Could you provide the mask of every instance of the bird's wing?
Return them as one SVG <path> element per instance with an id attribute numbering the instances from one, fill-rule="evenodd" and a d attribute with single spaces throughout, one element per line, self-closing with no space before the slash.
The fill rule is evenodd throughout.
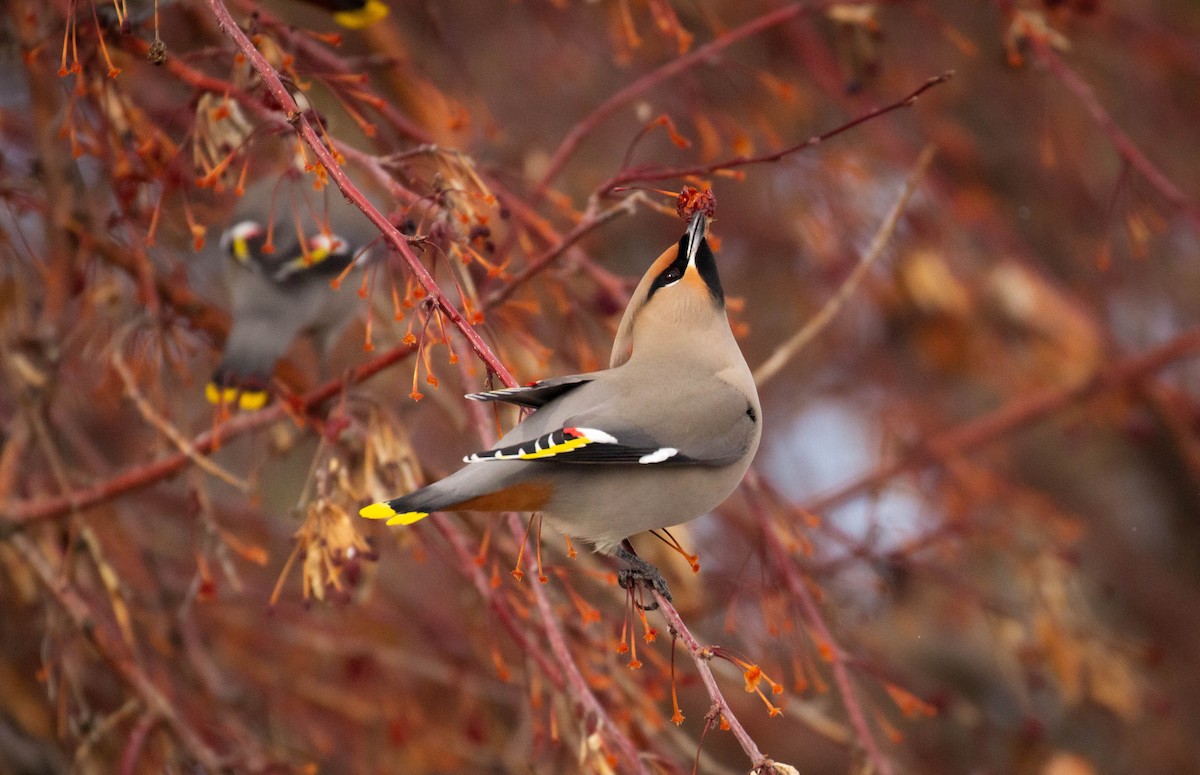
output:
<path id="1" fill-rule="evenodd" d="M 337 276 L 358 259 L 358 255 L 348 241 L 339 236 L 327 234 L 322 232 L 308 238 L 306 249 L 302 250 L 298 248 L 289 253 L 277 253 L 270 256 L 260 258 L 260 262 L 270 279 L 277 284 L 284 284 L 302 277 L 319 277 L 328 279 Z"/>
<path id="2" fill-rule="evenodd" d="M 466 398 L 477 401 L 488 402 L 504 402 L 536 409 L 595 379 L 593 374 L 581 374 L 536 381 L 524 386 L 477 393 L 467 394 Z"/>
<path id="3" fill-rule="evenodd" d="M 679 449 L 662 446 L 643 436 L 624 432 L 621 439 L 601 429 L 585 427 L 563 427 L 529 441 L 476 453 L 465 457 L 464 461 L 470 463 L 498 460 L 546 461 L 602 464 L 657 463 L 678 456 Z M 694 462 L 680 459 L 674 462 Z"/>
<path id="4" fill-rule="evenodd" d="M 572 414 L 563 424 L 537 436 L 467 456 L 464 461 L 472 463 L 499 460 L 547 461 L 586 464 L 703 465 L 713 466 L 731 463 L 748 453 L 757 435 L 757 411 L 752 402 L 724 382 L 712 381 L 707 387 L 685 386 L 672 395 L 651 394 L 648 403 L 621 406 L 614 402 L 602 402 L 594 407 Z"/>

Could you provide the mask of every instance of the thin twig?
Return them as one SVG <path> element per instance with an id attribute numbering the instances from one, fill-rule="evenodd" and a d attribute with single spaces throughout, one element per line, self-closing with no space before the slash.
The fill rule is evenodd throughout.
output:
<path id="1" fill-rule="evenodd" d="M 533 259 L 504 286 L 489 295 L 485 301 L 485 307 L 490 308 L 505 301 L 522 285 L 551 265 L 573 245 L 595 229 L 621 215 L 633 213 L 638 197 L 629 197 L 617 205 L 585 219 L 542 254 Z"/>
<path id="2" fill-rule="evenodd" d="M 620 109 L 629 104 L 650 89 L 678 75 L 739 41 L 810 11 L 810 4 L 792 3 L 763 15 L 727 32 L 706 44 L 661 66 L 621 89 L 606 100 L 572 128 L 552 155 L 541 178 L 535 186 L 532 200 L 535 204 L 544 194 L 547 187 L 557 176 L 586 136 Z"/>
<path id="3" fill-rule="evenodd" d="M 929 78 L 920 86 L 905 97 L 890 104 L 867 112 L 839 126 L 784 149 L 750 157 L 737 157 L 713 163 L 674 168 L 644 167 L 623 171 L 598 187 L 597 193 L 603 195 L 634 182 L 649 182 L 712 174 L 717 171 L 728 170 L 750 165 L 776 162 L 786 157 L 812 148 L 859 125 L 896 110 L 912 106 L 924 92 L 953 78 L 955 71 L 946 71 L 940 75 Z"/>
<path id="4" fill-rule="evenodd" d="M 1132 140 L 1116 123 L 1106 109 L 1102 106 L 1093 89 L 1073 70 L 1062 59 L 1047 40 L 1036 36 L 1031 36 L 1034 51 L 1038 57 L 1081 102 L 1107 136 L 1117 152 L 1131 167 L 1139 172 L 1169 203 L 1180 211 L 1195 228 L 1200 228 L 1200 208 L 1148 159 Z"/>
<path id="5" fill-rule="evenodd" d="M 683 643 L 692 657 L 705 687 L 714 705 L 729 724 L 730 730 L 751 762 L 753 771 L 773 772 L 773 764 L 769 758 L 764 755 L 733 713 L 724 697 L 709 665 L 713 655 L 709 649 L 701 646 L 695 637 L 686 626 L 681 616 L 671 603 L 656 590 L 651 589 L 654 597 L 673 631 Z"/>
<path id="6" fill-rule="evenodd" d="M 200 468 L 214 477 L 221 480 L 243 493 L 250 492 L 251 486 L 249 482 L 224 469 L 209 458 L 199 453 L 189 440 L 165 418 L 156 411 L 138 388 L 136 379 L 124 359 L 122 352 L 124 342 L 130 330 L 130 326 L 125 326 L 116 335 L 112 344 L 111 362 L 121 379 L 126 393 L 144 419 L 170 440 L 173 445 Z"/>
<path id="7" fill-rule="evenodd" d="M 76 748 L 73 757 L 73 765 L 78 772 L 85 769 L 84 763 L 91 755 L 94 748 L 103 742 L 120 726 L 136 713 L 145 709 L 140 699 L 135 696 L 130 698 L 117 710 L 106 715 L 88 731 Z"/>
<path id="8" fill-rule="evenodd" d="M 754 379 L 759 389 L 779 373 L 790 360 L 823 330 L 857 288 L 869 269 L 882 254 L 894 231 L 901 215 L 917 184 L 929 165 L 935 153 L 935 146 L 929 145 L 922 151 L 899 196 L 875 234 L 869 247 L 859 263 L 834 294 L 823 306 L 795 335 L 778 347 L 772 355 L 754 371 Z"/>

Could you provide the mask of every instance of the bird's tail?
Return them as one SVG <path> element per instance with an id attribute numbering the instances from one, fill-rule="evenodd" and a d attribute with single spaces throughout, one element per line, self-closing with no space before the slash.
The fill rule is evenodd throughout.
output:
<path id="1" fill-rule="evenodd" d="M 523 461 L 489 461 L 468 465 L 442 480 L 403 496 L 387 501 L 369 505 L 360 510 L 360 516 L 371 519 L 386 519 L 388 525 L 409 525 L 422 519 L 436 511 L 535 511 L 543 508 L 551 492 L 550 483 L 534 477 L 532 470 Z"/>
<path id="2" fill-rule="evenodd" d="M 359 510 L 360 516 L 371 519 L 387 519 L 386 525 L 407 525 L 412 524 L 426 517 L 432 512 L 447 509 L 455 505 L 456 498 L 447 493 L 444 487 L 439 487 L 442 481 L 388 501 L 371 504 Z"/>

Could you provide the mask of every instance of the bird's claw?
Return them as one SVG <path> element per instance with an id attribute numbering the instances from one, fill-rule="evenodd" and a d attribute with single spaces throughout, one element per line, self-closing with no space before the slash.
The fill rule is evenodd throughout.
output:
<path id="1" fill-rule="evenodd" d="M 669 602 L 673 599 L 665 580 L 659 571 L 647 562 L 646 568 L 634 567 L 620 569 L 617 575 L 619 584 L 623 589 L 630 590 L 638 586 L 656 591 Z M 638 604 L 645 611 L 657 610 L 660 606 L 656 601 L 646 605 Z"/>
<path id="2" fill-rule="evenodd" d="M 633 552 L 631 545 L 626 541 L 616 549 L 616 556 L 627 563 L 629 567 L 620 569 L 617 574 L 619 586 L 624 589 L 630 591 L 639 586 L 659 593 L 665 600 L 669 601 L 673 599 L 666 581 L 657 567 L 641 558 Z M 653 602 L 649 605 L 638 605 L 645 611 L 655 611 L 659 606 L 658 602 Z"/>

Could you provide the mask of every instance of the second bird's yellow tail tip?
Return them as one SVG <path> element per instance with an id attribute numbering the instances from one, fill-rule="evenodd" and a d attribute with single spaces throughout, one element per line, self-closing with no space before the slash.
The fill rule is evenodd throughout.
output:
<path id="1" fill-rule="evenodd" d="M 210 404 L 219 405 L 237 406 L 240 410 L 252 412 L 260 410 L 268 403 L 270 396 L 266 391 L 258 390 L 243 390 L 236 387 L 223 387 L 211 382 L 206 385 L 205 392 L 206 399 Z"/>
<path id="2" fill-rule="evenodd" d="M 374 503 L 362 508 L 359 513 L 361 517 L 369 519 L 386 519 L 389 526 L 398 524 L 407 525 L 412 524 L 428 516 L 428 512 L 408 512 L 398 513 L 386 503 Z"/>
<path id="3" fill-rule="evenodd" d="M 385 18 L 389 13 L 389 7 L 380 0 L 367 0 L 360 8 L 336 12 L 332 15 L 336 23 L 343 27 L 350 29 L 363 29 Z"/>

